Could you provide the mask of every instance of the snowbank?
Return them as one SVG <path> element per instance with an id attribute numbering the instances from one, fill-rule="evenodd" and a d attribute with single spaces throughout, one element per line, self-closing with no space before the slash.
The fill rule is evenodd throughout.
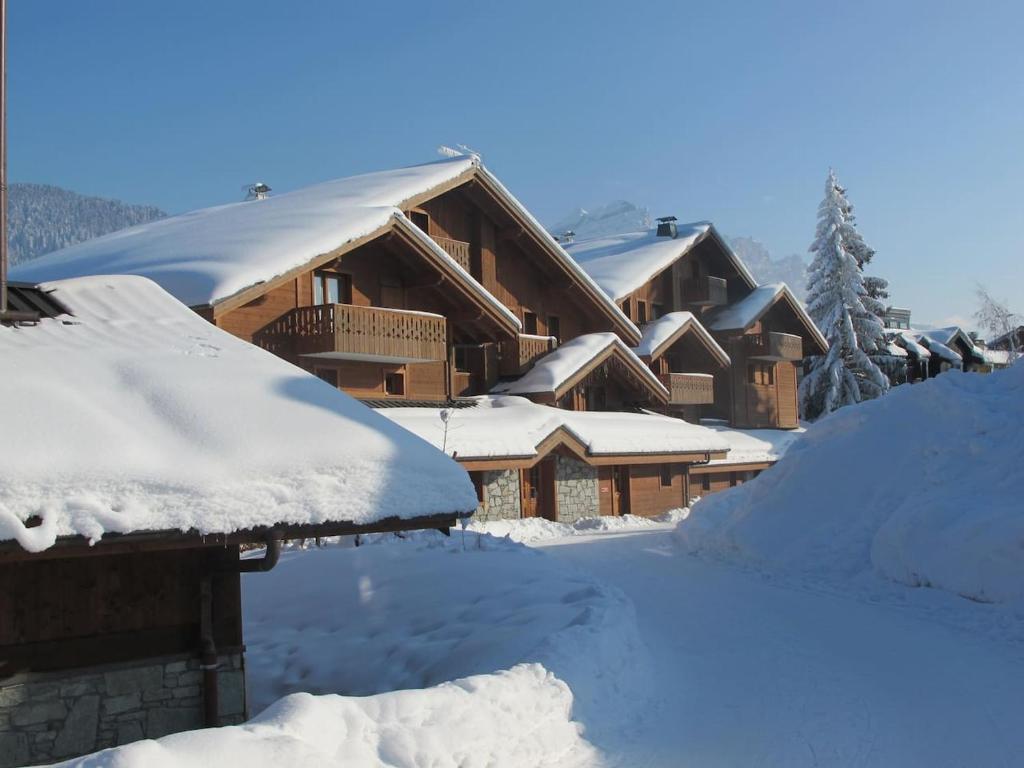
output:
<path id="1" fill-rule="evenodd" d="M 704 499 L 678 528 L 678 537 L 690 551 L 707 551 L 763 566 L 847 581 L 869 570 L 901 583 L 932 586 L 983 601 L 1024 600 L 1024 524 L 1021 496 L 1024 476 L 1024 365 L 987 375 L 952 373 L 916 385 L 899 387 L 883 398 L 843 409 L 811 426 L 770 471 L 739 487 Z"/>
<path id="2" fill-rule="evenodd" d="M 574 536 L 658 529 L 685 519 L 689 512 L 686 508 L 672 509 L 655 517 L 648 517 L 632 515 L 614 516 L 604 516 L 583 518 L 572 523 L 553 522 L 542 518 L 526 518 L 514 520 L 489 521 L 485 522 L 473 521 L 467 525 L 467 530 L 477 533 L 486 533 L 493 537 L 506 538 L 514 542 L 533 543 Z"/>
<path id="3" fill-rule="evenodd" d="M 242 577 L 250 705 L 254 713 L 280 697 L 298 691 L 366 696 L 391 690 L 431 686 L 447 680 L 507 669 L 524 662 L 539 663 L 569 685 L 575 697 L 574 717 L 586 723 L 611 699 L 625 706 L 644 697 L 647 656 L 637 630 L 632 604 L 616 589 L 568 567 L 544 553 L 484 533 L 453 531 L 451 538 L 425 532 L 403 541 L 392 536 L 376 538 L 386 546 L 336 547 L 285 552 L 273 572 Z"/>
<path id="4" fill-rule="evenodd" d="M 569 719 L 573 696 L 566 685 L 535 663 L 488 675 L 473 676 L 424 690 L 401 691 L 362 698 L 298 693 L 283 699 L 244 725 L 186 732 L 115 748 L 59 764 L 84 768 L 192 768 L 196 766 L 244 766 L 254 768 L 353 766 L 384 768 L 502 766 L 589 766 L 599 763 L 596 751 L 582 738 L 580 726 Z"/>
<path id="5" fill-rule="evenodd" d="M 107 532 L 178 530 L 221 534 L 259 526 L 345 521 L 364 525 L 392 515 L 407 518 L 474 510 L 477 499 L 465 471 L 433 447 L 310 374 L 214 327 L 148 280 L 136 277 L 89 277 L 48 284 L 73 315 L 22 328 L 0 327 L 0 354 L 6 374 L 0 378 L 0 541 L 14 539 L 31 552 L 52 546 L 57 536 L 80 534 L 95 542 Z M 31 516 L 42 517 L 41 526 L 25 527 Z"/>

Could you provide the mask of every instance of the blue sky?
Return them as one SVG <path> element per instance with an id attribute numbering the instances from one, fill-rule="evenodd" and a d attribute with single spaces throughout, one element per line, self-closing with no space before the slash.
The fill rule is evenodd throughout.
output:
<path id="1" fill-rule="evenodd" d="M 239 199 L 243 185 L 259 178 L 280 192 L 327 178 L 432 159 L 439 143 L 464 143 L 482 152 L 486 163 L 543 221 L 555 220 L 571 209 L 623 198 L 684 220 L 711 219 L 727 234 L 755 236 L 777 256 L 807 251 L 828 165 L 835 166 L 855 205 L 861 230 L 878 252 L 874 271 L 891 281 L 894 303 L 914 308 L 916 320 L 968 322 L 979 280 L 1024 312 L 1024 289 L 1019 266 L 1024 250 L 1017 182 L 1024 174 L 1024 4 L 1007 2 L 715 3 L 507 3 L 201 2 L 9 0 L 10 177 L 159 206 L 173 212 Z"/>

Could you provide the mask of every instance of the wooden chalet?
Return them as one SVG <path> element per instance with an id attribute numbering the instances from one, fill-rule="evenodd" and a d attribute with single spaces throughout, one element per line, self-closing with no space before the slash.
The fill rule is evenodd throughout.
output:
<path id="1" fill-rule="evenodd" d="M 570 253 L 642 331 L 643 339 L 635 351 L 669 390 L 668 412 L 698 424 L 710 418 L 737 430 L 792 429 L 799 427 L 798 382 L 805 356 L 827 352 L 827 342 L 787 287 L 781 284 L 760 287 L 710 223 L 678 224 L 672 216 L 659 221 L 657 230 L 582 240 L 567 246 Z M 746 481 L 775 460 L 746 461 L 727 471 L 730 459 L 690 470 L 700 476 L 703 494 Z"/>
<path id="2" fill-rule="evenodd" d="M 50 762 L 141 739 L 199 727 L 242 722 L 248 716 L 239 574 L 273 568 L 283 539 L 451 526 L 476 504 L 467 474 L 440 452 L 304 372 L 212 327 L 149 281 L 135 277 L 95 277 L 12 287 L 18 321 L 0 325 L 0 421 L 4 426 L 0 454 L 0 767 Z M 241 559 L 240 548 L 256 543 L 267 547 L 263 557 Z"/>
<path id="3" fill-rule="evenodd" d="M 760 371 L 792 364 L 795 343 L 784 334 L 805 331 L 785 300 L 762 313 L 750 328 L 709 333 L 702 320 L 715 308 L 743 301 L 757 285 L 710 225 L 664 226 L 666 236 L 640 235 L 649 242 L 638 258 L 635 241 L 627 244 L 612 277 L 633 282 L 624 292 L 612 290 L 592 259 L 580 265 L 475 157 L 463 156 L 424 165 L 345 178 L 275 196 L 187 214 L 72 247 L 19 268 L 18 277 L 38 280 L 115 271 L 148 276 L 219 328 L 278 355 L 388 415 L 394 410 L 477 405 L 473 398 L 514 397 L 573 413 L 668 413 L 694 420 L 724 412 L 736 426 L 796 426 L 794 376 L 741 388 L 734 404 L 732 381 L 754 361 Z M 500 454 L 484 469 L 481 456 L 455 451 L 457 459 L 473 472 L 478 488 L 497 487 L 479 472 L 515 487 L 515 505 L 480 504 L 480 508 L 502 506 L 504 516 L 546 514 L 562 520 L 577 514 L 569 502 L 557 503 L 559 483 L 585 479 L 592 503 L 578 505 L 585 512 L 656 514 L 687 502 L 687 469 L 712 460 L 708 454 L 724 451 L 723 438 L 696 427 L 706 446 L 658 453 L 618 430 L 616 445 L 597 458 L 555 438 L 562 463 L 522 466 L 522 455 Z M 648 350 L 639 327 L 668 315 L 687 317 Z M 532 462 L 546 433 L 531 445 L 527 457 Z M 767 349 L 753 349 L 753 340 L 764 338 Z"/>

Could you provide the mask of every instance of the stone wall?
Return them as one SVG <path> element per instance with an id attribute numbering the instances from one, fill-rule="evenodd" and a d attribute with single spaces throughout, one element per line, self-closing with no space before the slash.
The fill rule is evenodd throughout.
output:
<path id="1" fill-rule="evenodd" d="M 79 755 L 145 738 L 156 738 L 178 731 L 203 727 L 202 673 L 198 658 L 169 657 L 126 665 L 113 665 L 50 673 L 29 674 L 0 683 L 0 768 L 9 768 Z M 245 687 L 243 663 L 240 653 L 220 656 L 218 678 L 220 724 L 239 724 L 246 719 Z"/>
<path id="2" fill-rule="evenodd" d="M 598 469 L 578 460 L 558 454 L 556 468 L 556 489 L 558 501 L 558 510 L 557 517 L 559 522 L 571 523 L 581 518 L 600 515 L 599 504 Z"/>
<path id="3" fill-rule="evenodd" d="M 473 516 L 473 520 L 484 521 L 493 521 L 507 519 L 519 519 L 521 512 L 519 470 L 489 470 L 483 472 L 484 501 Z"/>

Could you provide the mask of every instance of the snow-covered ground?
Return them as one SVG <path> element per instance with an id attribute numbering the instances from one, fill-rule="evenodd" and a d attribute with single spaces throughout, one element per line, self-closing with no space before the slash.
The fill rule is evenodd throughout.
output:
<path id="1" fill-rule="evenodd" d="M 1020 728 L 1020 694 L 1024 681 L 1024 618 L 1005 605 L 977 603 L 943 592 L 889 584 L 889 590 L 854 592 L 689 554 L 674 540 L 674 523 L 635 519 L 596 533 L 540 521 L 509 524 L 502 539 L 498 523 L 462 533 L 371 538 L 367 545 L 288 551 L 273 572 L 245 576 L 247 662 L 253 708 L 291 691 L 340 691 L 347 696 L 295 694 L 280 700 L 245 726 L 195 732 L 119 748 L 83 765 L 114 766 L 271 765 L 390 766 L 874 766 L 1013 766 L 1024 751 L 1024 729 Z M 532 549 L 513 542 L 512 537 L 534 541 Z"/>
<path id="2" fill-rule="evenodd" d="M 694 506 L 693 514 L 679 528 L 680 538 L 693 551 L 710 552 L 730 560 L 838 583 L 876 579 L 878 575 L 904 584 L 940 588 L 978 600 L 1024 602 L 1024 389 L 1024 365 L 987 375 L 951 372 L 921 384 L 896 388 L 886 397 L 839 411 L 809 428 L 772 470 L 729 493 L 712 496 Z"/>
<path id="3" fill-rule="evenodd" d="M 270 573 L 247 575 L 243 584 L 252 710 L 285 695 L 246 726 L 182 734 L 105 753 L 83 765 L 152 766 L 216 765 L 509 766 L 1017 766 L 1024 751 L 1024 602 L 1019 598 L 1021 537 L 1022 368 L 991 376 L 947 374 L 926 384 L 900 388 L 881 401 L 843 410 L 811 427 L 778 464 L 755 480 L 655 521 L 638 518 L 590 520 L 570 526 L 535 520 L 474 525 L 464 532 L 369 537 L 317 549 L 291 549 Z"/>

